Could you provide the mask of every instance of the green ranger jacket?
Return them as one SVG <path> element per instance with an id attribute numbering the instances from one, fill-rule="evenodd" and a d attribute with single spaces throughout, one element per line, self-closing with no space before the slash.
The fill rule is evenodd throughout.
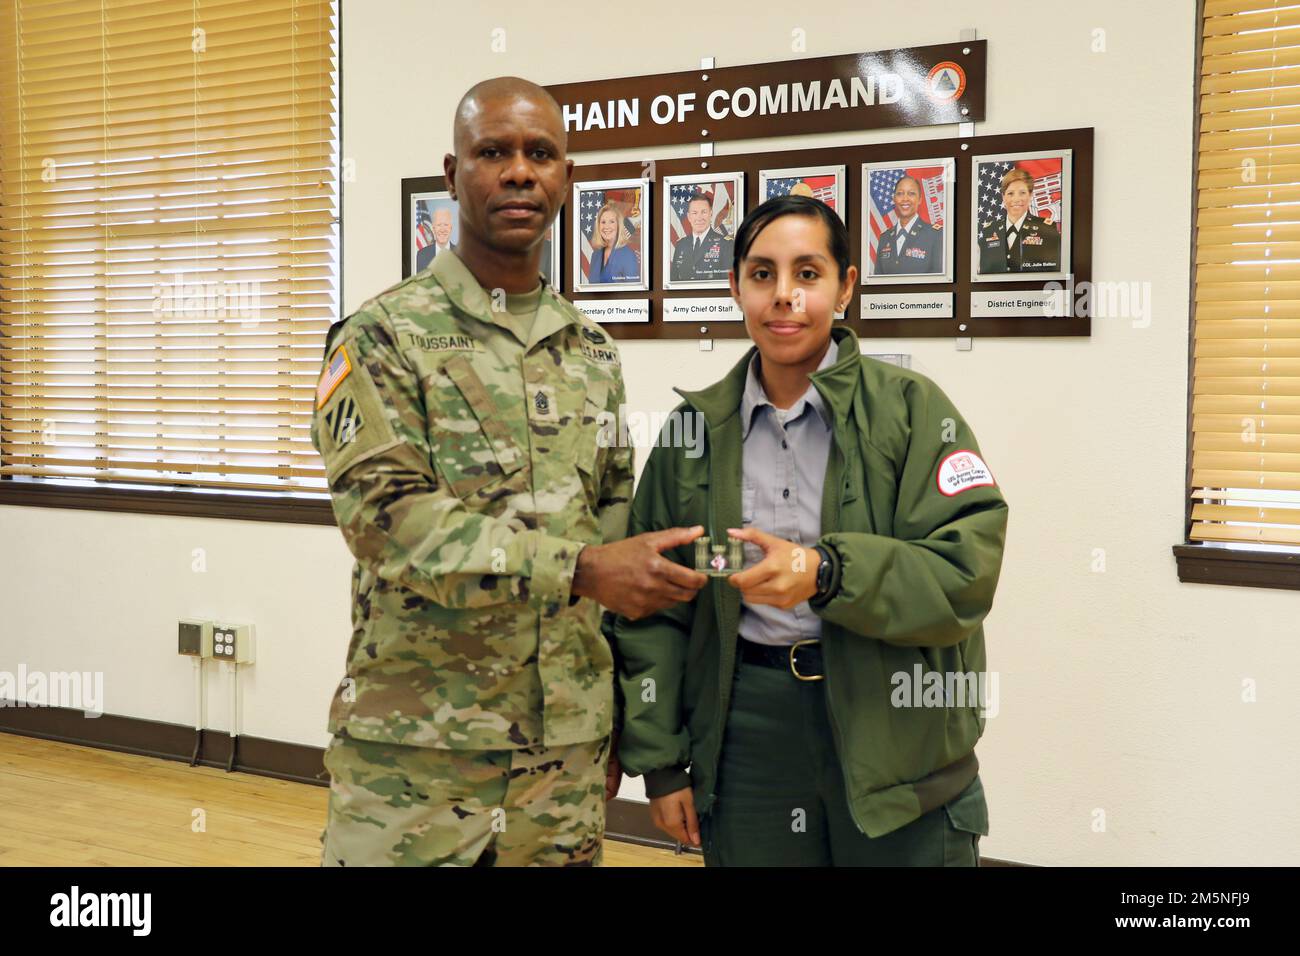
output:
<path id="1" fill-rule="evenodd" d="M 570 595 L 577 554 L 585 544 L 617 540 L 625 536 L 633 479 L 631 447 L 608 440 L 604 425 L 625 400 L 618 351 L 607 335 L 547 284 L 530 331 L 505 309 L 504 292 L 489 295 L 455 253 L 443 253 L 434 264 L 368 302 L 331 332 L 316 397 L 312 437 L 324 460 L 336 519 L 356 560 L 352 577 L 353 627 L 345 677 L 334 696 L 328 729 L 359 739 L 439 748 L 487 750 L 596 741 L 610 732 L 613 714 L 613 661 L 596 602 Z"/>
<path id="2" fill-rule="evenodd" d="M 833 443 L 828 462 L 821 512 L 821 543 L 832 554 L 833 576 L 828 600 L 809 602 L 822 621 L 822 648 L 829 708 L 853 819 L 871 838 L 893 831 L 957 796 L 978 772 L 973 749 L 984 728 L 982 688 L 986 666 L 982 620 L 990 610 L 1003 554 L 1008 509 L 965 422 L 938 386 L 916 373 L 862 356 L 851 329 L 832 330 L 838 361 L 810 377 L 833 415 Z M 619 616 L 613 625 L 625 711 L 618 752 L 625 772 L 645 775 L 647 794 L 657 797 L 691 785 L 698 813 L 708 813 L 716 798 L 717 771 L 736 660 L 740 593 L 716 577 L 692 601 L 633 622 Z M 701 524 L 716 544 L 727 541 L 726 529 L 742 527 L 742 434 L 739 409 L 752 348 L 722 381 L 699 392 L 683 392 L 678 414 L 698 413 L 704 419 L 704 450 L 658 446 L 651 452 L 633 502 L 630 533 Z M 694 566 L 693 544 L 666 553 L 679 563 Z M 941 679 L 947 701 L 933 687 Z"/>

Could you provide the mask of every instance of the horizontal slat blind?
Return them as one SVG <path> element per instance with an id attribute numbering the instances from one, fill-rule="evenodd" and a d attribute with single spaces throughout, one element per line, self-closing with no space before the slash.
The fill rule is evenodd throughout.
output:
<path id="1" fill-rule="evenodd" d="M 324 489 L 323 465 L 309 442 L 309 426 L 325 331 L 338 312 L 336 5 L 328 0 L 0 0 L 0 475 L 300 492 Z"/>
<path id="2" fill-rule="evenodd" d="M 1193 354 L 1191 481 L 1192 540 L 1261 545 L 1300 545 L 1300 3 L 1263 0 L 1205 0 L 1203 27 L 1198 156 L 1195 315 Z"/>

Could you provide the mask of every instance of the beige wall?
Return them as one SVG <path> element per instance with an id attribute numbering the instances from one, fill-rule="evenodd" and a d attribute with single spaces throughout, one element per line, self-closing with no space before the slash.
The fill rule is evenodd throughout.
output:
<path id="1" fill-rule="evenodd" d="M 1192 3 L 986 1 L 980 4 L 828 0 L 811 13 L 787 2 L 604 4 L 598 22 L 587 4 L 458 4 L 373 0 L 344 7 L 344 155 L 357 165 L 345 199 L 345 304 L 349 309 L 398 279 L 399 179 L 439 172 L 457 97 L 472 80 L 508 72 L 550 83 L 691 68 L 711 54 L 721 66 L 788 58 L 793 29 L 806 31 L 808 56 L 956 40 L 965 26 L 989 41 L 988 118 L 976 132 L 997 133 L 1083 126 L 1096 127 L 1095 280 L 1150 282 L 1154 315 L 1145 329 L 1121 319 L 1097 319 L 1090 340 L 979 341 L 963 354 L 948 339 L 870 342 L 873 350 L 911 352 L 915 368 L 939 381 L 970 420 L 1012 507 L 1010 537 L 999 598 L 987 626 L 990 666 L 1000 672 L 1000 708 L 979 748 L 994 831 L 981 846 L 987 855 L 1043 864 L 1279 864 L 1293 860 L 1300 837 L 1292 796 L 1300 787 L 1294 743 L 1295 693 L 1284 677 L 1300 669 L 1300 598 L 1288 592 L 1179 585 L 1170 549 L 1182 534 L 1193 22 Z M 189 663 L 174 656 L 174 621 L 181 616 L 219 616 L 258 624 L 260 661 L 247 677 L 244 730 L 260 736 L 323 745 L 325 708 L 347 645 L 349 557 L 336 531 L 250 523 L 2 508 L 0 668 L 104 670 L 107 711 L 184 723 L 192 710 Z M 631 406 L 664 411 L 674 404 L 670 384 L 697 387 L 718 378 L 742 351 L 736 343 L 703 354 L 691 343 L 627 343 L 622 348 Z M 953 135 L 949 128 L 720 146 L 719 152 Z M 212 726 L 225 727 L 225 700 L 220 681 L 213 681 Z M 1242 680 L 1258 681 L 1258 703 L 1241 702 Z M 191 551 L 207 548 L 207 573 L 191 571 Z M 506 52 L 490 52 L 496 28 L 505 29 Z M 1097 29 L 1105 31 L 1106 53 L 1091 52 Z M 1105 550 L 1105 573 L 1091 571 L 1097 548 Z M 1106 832 L 1093 832 L 1096 810 L 1105 811 Z M 641 158 L 634 150 L 601 156 Z"/>

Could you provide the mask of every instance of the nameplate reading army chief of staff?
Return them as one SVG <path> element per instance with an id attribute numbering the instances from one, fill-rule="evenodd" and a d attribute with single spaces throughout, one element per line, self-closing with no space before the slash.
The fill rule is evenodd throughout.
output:
<path id="1" fill-rule="evenodd" d="M 611 649 L 601 628 L 601 608 L 638 618 L 692 598 L 708 579 L 659 553 L 695 541 L 701 527 L 626 537 L 633 478 L 632 450 L 625 441 L 604 441 L 606 413 L 616 417 L 626 395 L 615 342 L 542 279 L 539 266 L 545 238 L 568 193 L 573 174 L 560 109 L 545 89 L 522 79 L 506 77 L 480 82 L 463 96 L 454 118 L 454 152 L 443 159 L 448 191 L 458 203 L 458 245 L 331 328 L 316 396 L 312 439 L 323 457 L 336 520 L 354 557 L 352 631 L 345 672 L 330 709 L 331 742 L 324 756 L 332 786 L 322 849 L 322 865 L 589 865 L 599 862 L 607 800 L 616 792 L 620 774 L 611 744 L 617 716 Z"/>

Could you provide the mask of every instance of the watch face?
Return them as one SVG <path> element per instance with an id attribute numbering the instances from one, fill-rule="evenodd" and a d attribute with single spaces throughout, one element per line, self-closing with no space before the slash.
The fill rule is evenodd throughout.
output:
<path id="1" fill-rule="evenodd" d="M 829 584 L 831 573 L 831 569 L 827 554 L 819 548 L 818 551 L 821 561 L 818 568 L 817 577 L 817 588 L 819 592 L 824 591 Z"/>

